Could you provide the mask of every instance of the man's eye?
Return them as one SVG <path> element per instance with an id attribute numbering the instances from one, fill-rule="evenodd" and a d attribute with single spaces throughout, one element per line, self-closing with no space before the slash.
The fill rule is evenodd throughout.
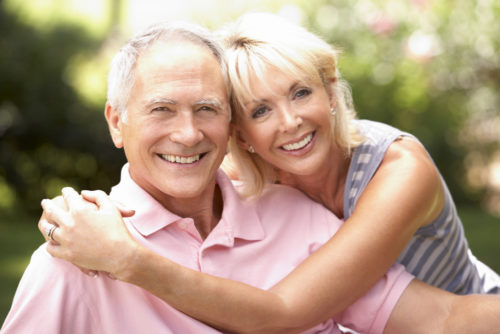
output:
<path id="1" fill-rule="evenodd" d="M 162 112 L 169 111 L 171 110 L 167 107 L 163 106 L 159 107 L 156 107 L 152 109 L 152 112 Z"/>
<path id="2" fill-rule="evenodd" d="M 208 112 L 216 112 L 216 111 L 213 107 L 207 106 L 201 106 L 199 109 L 199 111 Z"/>
<path id="3" fill-rule="evenodd" d="M 252 114 L 252 118 L 258 118 L 263 116 L 268 112 L 268 108 L 264 106 L 260 106 L 253 110 Z"/>
<path id="4" fill-rule="evenodd" d="M 306 88 L 301 88 L 303 89 L 300 89 L 296 92 L 295 97 L 297 98 L 301 98 L 307 96 L 311 94 L 311 90 Z"/>

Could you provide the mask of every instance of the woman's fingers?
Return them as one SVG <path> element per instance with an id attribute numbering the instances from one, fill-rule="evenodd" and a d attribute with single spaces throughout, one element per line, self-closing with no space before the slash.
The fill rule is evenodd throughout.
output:
<path id="1" fill-rule="evenodd" d="M 133 217 L 131 216 L 135 215 L 135 210 L 127 208 L 123 203 L 117 201 L 113 201 L 113 204 L 116 206 L 120 213 L 122 217 L 128 218 L 126 217 Z"/>
<path id="2" fill-rule="evenodd" d="M 73 188 L 69 187 L 66 187 L 62 189 L 62 194 L 65 201 L 70 211 L 76 212 L 91 209 L 95 209 L 95 205 L 94 204 L 86 200 L 84 200 L 80 194 L 76 192 Z"/>
<path id="3" fill-rule="evenodd" d="M 96 278 L 99 276 L 98 271 L 94 270 L 87 269 L 82 267 L 78 267 L 82 273 L 83 273 L 91 277 Z"/>
<path id="4" fill-rule="evenodd" d="M 95 203 L 99 208 L 103 209 L 107 209 L 113 207 L 114 207 L 113 203 L 109 198 L 106 193 L 100 190 L 91 191 L 85 190 L 83 191 L 82 192 L 82 197 L 86 200 Z"/>
<path id="5" fill-rule="evenodd" d="M 58 225 L 64 224 L 67 218 L 67 211 L 66 211 L 55 204 L 53 200 L 44 199 L 41 203 L 42 207 L 44 210 L 44 214 L 43 214 L 48 222 L 55 223 Z"/>
<path id="6" fill-rule="evenodd" d="M 47 225 L 49 224 L 53 224 L 58 225 L 57 222 L 53 221 L 48 222 L 50 221 L 49 220 L 45 211 L 43 211 L 42 215 L 38 223 L 38 228 L 47 242 L 54 242 L 49 238 L 47 236 L 48 232 L 47 228 L 51 227 Z M 49 205 L 49 208 L 52 208 L 52 204 L 62 209 L 66 209 L 66 204 L 64 200 L 61 196 L 59 196 L 50 201 L 53 203 L 44 203 Z M 42 206 L 43 208 L 43 203 Z"/>
<path id="7" fill-rule="evenodd" d="M 46 227 L 45 227 L 48 223 L 45 216 L 45 213 L 42 213 L 42 214 L 41 218 L 40 218 L 37 226 L 42 235 L 45 239 L 46 241 L 50 241 L 49 240 L 46 235 L 45 230 L 46 232 Z"/>
<path id="8" fill-rule="evenodd" d="M 85 190 L 81 192 L 82 197 L 86 200 L 95 203 L 100 209 L 107 210 L 109 209 L 112 210 L 116 207 L 120 212 L 123 217 L 130 217 L 135 214 L 135 210 L 129 209 L 124 204 L 117 201 L 112 201 L 109 197 L 105 192 L 99 190 L 93 191 Z"/>
<path id="9" fill-rule="evenodd" d="M 41 219 L 40 219 L 38 227 L 47 242 L 51 243 L 58 244 L 57 239 L 56 233 L 58 228 L 59 228 L 56 224 L 52 224 L 47 221 L 47 220 L 43 218 Z"/>

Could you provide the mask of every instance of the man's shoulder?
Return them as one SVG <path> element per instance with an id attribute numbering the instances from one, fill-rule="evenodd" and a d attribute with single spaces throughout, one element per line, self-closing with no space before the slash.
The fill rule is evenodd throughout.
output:
<path id="1" fill-rule="evenodd" d="M 257 200 L 258 204 L 257 205 L 260 210 L 271 210 L 275 212 L 279 212 L 283 214 L 288 213 L 292 214 L 298 212 L 302 212 L 306 211 L 316 215 L 323 215 L 327 216 L 334 215 L 320 203 L 314 201 L 298 189 L 284 185 L 274 184 L 266 187 L 259 199 Z"/>
<path id="2" fill-rule="evenodd" d="M 46 244 L 43 244 L 34 252 L 18 286 L 11 308 L 2 328 L 2 332 L 8 333 L 33 332 L 40 330 L 48 332 L 61 332 L 86 333 L 95 329 L 95 324 L 99 322 L 95 309 L 96 304 L 91 297 L 90 284 L 84 283 L 92 279 L 70 263 L 53 257 L 46 251 Z"/>
<path id="3" fill-rule="evenodd" d="M 296 200 L 305 205 L 309 205 L 316 202 L 307 197 L 304 193 L 297 189 L 290 186 L 278 184 L 271 184 L 266 186 L 261 196 L 260 200 L 270 200 L 276 198 L 281 198 L 287 200 L 291 199 Z"/>
<path id="4" fill-rule="evenodd" d="M 87 276 L 81 272 L 78 268 L 69 262 L 56 258 L 49 254 L 46 248 L 47 244 L 44 243 L 33 253 L 28 266 L 24 274 L 23 279 L 31 278 L 38 281 L 45 280 L 49 280 L 52 282 L 59 284 L 69 284 L 76 289 L 77 287 L 77 282 L 87 278 Z"/>

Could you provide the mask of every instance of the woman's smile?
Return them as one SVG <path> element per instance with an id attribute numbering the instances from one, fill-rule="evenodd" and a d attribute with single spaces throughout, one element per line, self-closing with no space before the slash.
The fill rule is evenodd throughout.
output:
<path id="1" fill-rule="evenodd" d="M 314 144 L 315 135 L 316 131 L 315 131 L 308 133 L 297 140 L 293 140 L 288 142 L 287 143 L 280 146 L 280 149 L 286 152 L 286 153 L 299 154 L 303 154 L 309 152 L 312 148 Z"/>

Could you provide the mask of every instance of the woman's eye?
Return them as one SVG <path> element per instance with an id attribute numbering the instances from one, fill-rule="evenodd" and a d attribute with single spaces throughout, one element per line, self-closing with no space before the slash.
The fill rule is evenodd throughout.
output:
<path id="1" fill-rule="evenodd" d="M 301 98 L 307 96 L 311 94 L 311 90 L 306 88 L 301 88 L 303 89 L 299 89 L 295 94 L 296 99 L 297 98 Z"/>
<path id="2" fill-rule="evenodd" d="M 260 106 L 253 110 L 252 114 L 252 118 L 258 118 L 263 116 L 267 113 L 268 109 L 268 108 L 264 106 Z"/>

